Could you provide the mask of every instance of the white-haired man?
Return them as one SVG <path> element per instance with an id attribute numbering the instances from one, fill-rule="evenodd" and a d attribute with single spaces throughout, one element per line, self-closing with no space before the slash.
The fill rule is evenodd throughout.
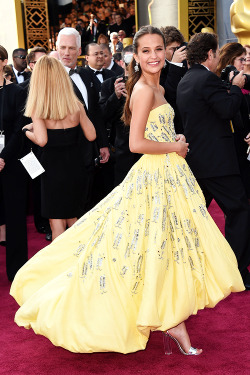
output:
<path id="1" fill-rule="evenodd" d="M 109 159 L 110 154 L 109 154 L 107 133 L 98 103 L 99 98 L 94 87 L 93 78 L 92 74 L 85 69 L 77 67 L 77 59 L 81 54 L 81 37 L 77 30 L 73 28 L 64 28 L 59 32 L 57 42 L 57 49 L 60 60 L 71 77 L 76 95 L 84 104 L 88 116 L 95 127 L 97 134 L 97 144 L 100 155 L 100 163 L 106 163 Z M 87 141 L 84 136 L 84 143 L 86 166 L 89 169 L 88 194 L 90 193 L 93 180 L 93 161 L 95 156 L 94 153 L 95 145 L 91 142 Z"/>

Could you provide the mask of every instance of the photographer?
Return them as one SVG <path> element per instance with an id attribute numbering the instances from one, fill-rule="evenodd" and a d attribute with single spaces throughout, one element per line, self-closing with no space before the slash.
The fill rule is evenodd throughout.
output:
<path id="1" fill-rule="evenodd" d="M 184 128 L 184 133 L 189 144 L 189 151 L 186 159 L 202 190 L 208 207 L 214 198 L 225 214 L 225 236 L 236 256 L 241 274 L 246 288 L 250 290 L 250 275 L 247 269 L 250 261 L 250 237 L 249 233 L 250 219 L 250 210 L 239 170 L 233 135 L 230 125 L 230 121 L 240 109 L 243 96 L 241 90 L 246 82 L 242 72 L 235 76 L 229 93 L 223 85 L 222 81 L 216 74 L 219 58 L 218 40 L 216 34 L 198 33 L 193 36 L 189 42 L 187 49 L 187 58 L 190 68 L 179 83 L 177 90 L 177 105 L 181 114 Z"/>
<path id="2" fill-rule="evenodd" d="M 183 133 L 183 127 L 181 119 L 176 103 L 176 95 L 177 87 L 181 79 L 187 71 L 186 52 L 186 47 L 187 43 L 184 41 L 184 37 L 181 33 L 176 27 L 172 26 L 161 27 L 161 30 L 164 36 L 166 44 L 166 48 L 165 51 L 166 55 L 165 66 L 162 70 L 160 80 L 160 84 L 164 87 L 165 91 L 165 98 L 173 108 L 175 112 L 174 124 L 176 133 Z"/>
<path id="3" fill-rule="evenodd" d="M 245 84 L 242 90 L 243 95 L 243 99 L 239 110 L 232 119 L 234 141 L 238 159 L 241 177 L 245 188 L 248 200 L 250 198 L 250 162 L 247 158 L 247 154 L 248 146 L 247 141 L 250 137 L 250 98 L 248 89 L 250 85 L 250 76 L 245 74 Z M 243 70 L 246 58 L 246 49 L 239 43 L 228 43 L 222 47 L 220 51 L 220 58 L 217 70 L 217 75 L 220 76 L 227 88 L 230 88 L 231 83 L 233 83 L 233 79 Z"/>

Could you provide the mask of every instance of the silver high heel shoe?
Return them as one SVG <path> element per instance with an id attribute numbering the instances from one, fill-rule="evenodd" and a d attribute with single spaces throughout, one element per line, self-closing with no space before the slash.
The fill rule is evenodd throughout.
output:
<path id="1" fill-rule="evenodd" d="M 174 337 L 167 331 L 168 332 L 162 332 L 163 334 L 163 338 L 164 348 L 165 354 L 169 355 L 173 353 L 172 352 L 171 340 L 173 340 L 176 344 L 181 353 L 185 355 L 198 355 L 202 353 L 198 353 L 198 351 L 196 348 L 190 347 L 189 351 L 187 354 L 184 350 L 178 340 Z"/>

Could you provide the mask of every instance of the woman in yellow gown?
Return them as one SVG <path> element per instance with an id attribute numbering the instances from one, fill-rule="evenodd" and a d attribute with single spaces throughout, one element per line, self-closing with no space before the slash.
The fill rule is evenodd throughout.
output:
<path id="1" fill-rule="evenodd" d="M 21 306 L 15 316 L 16 323 L 49 338 L 54 345 L 61 346 L 73 352 L 90 352 L 113 351 L 127 353 L 145 349 L 151 331 L 163 331 L 166 344 L 173 339 L 184 355 L 199 355 L 203 350 L 192 348 L 184 322 L 189 316 L 206 307 L 213 307 L 232 292 L 244 291 L 244 287 L 234 254 L 207 211 L 203 195 L 184 158 L 189 149 L 184 137 L 175 135 L 173 123 L 174 111 L 165 100 L 159 82 L 160 73 L 165 61 L 164 37 L 157 28 L 148 26 L 140 29 L 134 39 L 135 54 L 131 66 L 132 75 L 128 82 L 128 92 L 124 115 L 125 122 L 130 121 L 130 147 L 132 151 L 144 154 L 130 171 L 122 183 L 95 207 L 81 218 L 69 229 L 31 259 L 18 272 L 11 288 L 11 294 Z M 165 346 L 166 353 L 171 353 L 170 348 Z"/>

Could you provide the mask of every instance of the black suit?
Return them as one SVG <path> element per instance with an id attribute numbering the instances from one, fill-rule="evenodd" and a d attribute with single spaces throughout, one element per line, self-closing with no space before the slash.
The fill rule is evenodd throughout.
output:
<path id="1" fill-rule="evenodd" d="M 124 124 L 121 120 L 123 109 L 125 102 L 125 97 L 121 96 L 119 100 L 115 94 L 114 85 L 115 80 L 120 77 L 113 77 L 103 82 L 101 86 L 101 92 L 100 103 L 104 119 L 109 122 L 113 134 L 115 150 L 115 171 L 114 182 L 114 186 L 117 186 L 123 180 L 130 169 L 134 164 L 142 156 L 138 154 L 131 153 L 129 149 L 129 127 L 124 125 Z"/>
<path id="2" fill-rule="evenodd" d="M 181 115 L 184 128 L 184 133 L 189 144 L 190 151 L 187 156 L 187 160 L 202 189 L 208 206 L 213 197 L 226 215 L 225 232 L 226 237 L 234 251 L 239 263 L 239 268 L 243 277 L 247 277 L 247 267 L 250 253 L 249 244 L 249 207 L 241 179 L 239 175 L 239 170 L 232 132 L 229 121 L 240 108 L 242 97 L 241 90 L 236 86 L 232 86 L 229 94 L 223 86 L 222 81 L 213 73 L 207 70 L 204 66 L 198 64 L 190 68 L 178 85 L 177 94 L 177 104 Z"/>
<path id="3" fill-rule="evenodd" d="M 30 79 L 31 75 L 31 72 L 28 72 L 24 71 L 22 75 L 23 75 L 24 79 L 24 81 L 28 79 Z M 13 65 L 11 63 L 10 66 L 12 69 L 13 73 L 15 77 L 15 81 L 12 82 L 18 84 L 17 78 L 15 73 L 13 69 Z"/>
<path id="4" fill-rule="evenodd" d="M 34 219 L 35 226 L 38 232 L 44 231 L 46 233 L 51 233 L 49 221 L 47 218 L 42 217 L 41 212 L 41 176 L 39 176 L 29 182 L 32 184 L 33 207 L 33 211 Z M 33 153 L 35 154 L 39 161 L 41 160 L 42 148 L 36 144 L 32 143 L 26 136 L 24 142 L 26 149 L 27 147 L 29 151 L 32 148 Z M 28 94 L 29 89 L 31 74 L 30 77 L 23 82 L 18 85 L 23 88 L 25 93 L 25 97 L 27 100 Z M 32 119 L 24 116 L 24 125 L 30 124 L 32 121 Z"/>
<path id="5" fill-rule="evenodd" d="M 98 157 L 99 153 L 99 149 L 104 147 L 108 147 L 109 143 L 104 121 L 102 117 L 101 112 L 98 101 L 99 101 L 99 94 L 96 88 L 93 75 L 92 72 L 84 68 L 79 69 L 79 74 L 85 86 L 87 91 L 88 101 L 88 108 L 87 108 L 81 93 L 76 84 L 72 81 L 75 93 L 79 99 L 84 105 L 87 114 L 89 118 L 92 122 L 95 128 L 97 136 L 96 141 L 90 142 L 86 139 L 82 132 L 81 140 L 84 151 L 85 165 L 87 170 L 88 180 L 86 183 L 85 190 L 83 194 L 82 213 L 86 212 L 88 210 L 92 207 L 92 189 L 94 181 L 94 159 Z"/>
<path id="6" fill-rule="evenodd" d="M 91 31 L 90 26 L 88 26 L 85 34 L 86 42 L 86 44 L 88 44 L 93 42 L 97 42 L 99 35 L 102 34 L 106 35 L 106 28 L 105 24 L 99 23 L 96 30 Z"/>
<path id="7" fill-rule="evenodd" d="M 94 83 L 94 87 L 97 93 L 100 98 L 101 90 L 101 83 L 100 81 L 95 74 L 94 70 L 87 66 L 85 69 L 90 73 L 92 74 L 92 78 Z M 112 70 L 104 69 L 102 69 L 103 74 L 103 81 L 107 80 L 108 78 L 115 77 L 116 75 Z"/>
<path id="8" fill-rule="evenodd" d="M 113 71 L 116 75 L 117 76 L 124 74 L 124 69 L 120 66 L 114 61 L 113 65 L 111 69 L 111 71 Z"/>
<path id="9" fill-rule="evenodd" d="M 182 77 L 183 77 L 187 70 L 185 67 L 181 67 L 169 62 L 166 59 L 166 65 L 163 69 L 161 73 L 160 80 L 160 84 L 164 87 L 165 91 L 165 97 L 167 101 L 173 108 L 175 113 L 174 122 L 175 130 L 177 134 L 183 134 L 183 127 L 180 114 L 177 107 L 176 103 L 177 87 Z"/>
<path id="10" fill-rule="evenodd" d="M 25 97 L 23 89 L 19 85 L 9 84 L 4 87 L 0 92 L 0 108 L 3 108 L 3 120 L 1 128 L 4 130 L 5 140 L 5 146 L 0 154 L 0 158 L 4 159 L 5 165 L 3 169 L 0 173 L 0 225 L 6 223 L 6 267 L 9 280 L 13 280 L 14 277 L 19 268 L 28 260 L 27 239 L 26 214 L 27 204 L 27 187 L 28 175 L 24 168 L 19 160 L 20 157 L 24 156 L 26 152 L 23 148 L 23 135 L 21 130 L 23 125 L 23 119 L 22 112 L 25 102 Z"/>
<path id="11" fill-rule="evenodd" d="M 113 187 L 114 173 L 112 154 L 108 162 L 104 164 L 101 164 L 100 168 L 96 168 L 95 175 L 94 184 L 92 194 L 92 202 L 91 206 L 93 206 L 99 202 L 103 198 L 111 191 Z M 100 81 L 95 74 L 93 68 L 92 70 L 88 65 L 85 69 L 88 74 L 92 77 L 93 83 L 93 87 L 95 91 L 98 102 L 101 94 L 101 85 L 102 85 Z M 106 79 L 113 77 L 117 78 L 113 71 L 106 69 L 102 69 L 103 75 L 103 81 L 108 80 Z M 99 116 L 101 117 L 101 121 L 105 123 L 105 130 L 107 127 L 107 123 L 102 115 L 101 111 L 99 111 Z"/>

